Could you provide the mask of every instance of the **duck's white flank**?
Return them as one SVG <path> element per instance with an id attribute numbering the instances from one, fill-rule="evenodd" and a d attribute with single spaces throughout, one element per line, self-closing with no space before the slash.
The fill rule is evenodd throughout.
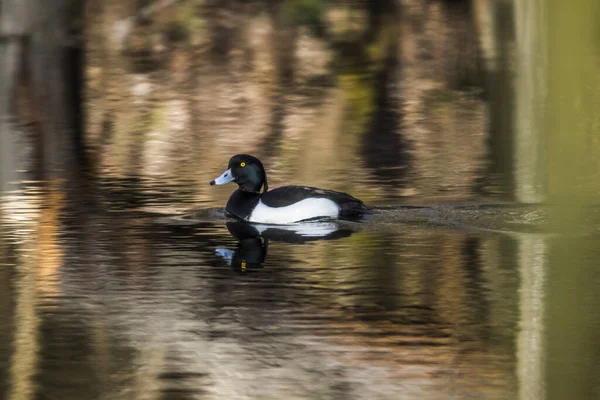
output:
<path id="1" fill-rule="evenodd" d="M 284 207 L 268 207 L 260 201 L 259 202 L 247 220 L 251 222 L 273 224 L 287 224 L 313 218 L 323 217 L 338 218 L 340 209 L 335 202 L 325 198 L 308 198 Z"/>

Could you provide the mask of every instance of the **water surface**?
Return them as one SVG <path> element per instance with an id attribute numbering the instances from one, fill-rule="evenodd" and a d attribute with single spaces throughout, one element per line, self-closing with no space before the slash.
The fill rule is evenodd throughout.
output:
<path id="1" fill-rule="evenodd" d="M 124 32 L 133 13 L 147 1 L 89 1 L 85 24 L 85 128 L 75 153 L 61 150 L 69 133 L 47 131 L 47 150 L 27 117 L 2 119 L 0 239 L 0 398 L 17 399 L 559 399 L 599 398 L 599 343 L 598 206 L 575 210 L 585 217 L 584 229 L 546 231 L 536 226 L 547 214 L 536 206 L 516 204 L 540 177 L 529 167 L 537 162 L 530 136 L 513 130 L 519 99 L 531 98 L 526 90 L 513 90 L 513 49 L 517 48 L 510 2 L 498 2 L 492 7 L 472 7 L 461 1 L 421 1 L 379 2 L 379 13 L 333 1 L 321 17 L 327 36 L 283 21 L 278 7 L 262 8 L 263 2 L 230 8 L 230 2 L 160 2 L 165 8 Z M 251 231 L 224 218 L 222 208 L 234 187 L 210 187 L 208 183 L 222 172 L 235 153 L 253 153 L 265 163 L 271 188 L 292 183 L 346 191 L 379 208 L 377 216 L 361 222 L 286 231 Z"/>
<path id="2" fill-rule="evenodd" d="M 36 188 L 6 204 L 2 238 L 2 305 L 1 375 L 6 398 L 88 399 L 131 398 L 191 399 L 196 398 L 340 398 L 515 398 L 524 386 L 539 384 L 540 368 L 535 352 L 540 344 L 518 328 L 526 313 L 535 313 L 542 290 L 523 282 L 537 283 L 535 257 L 522 253 L 527 240 L 504 234 L 400 222 L 386 224 L 375 221 L 342 225 L 336 237 L 334 225 L 320 224 L 311 238 L 304 230 L 292 236 L 264 231 L 261 237 L 240 231 L 240 226 L 223 218 L 221 210 L 206 210 L 195 220 L 173 218 L 161 211 L 172 190 L 141 182 L 106 179 L 91 189 L 74 191 L 65 186 Z M 526 332 L 540 335 L 542 328 L 534 323 Z"/>

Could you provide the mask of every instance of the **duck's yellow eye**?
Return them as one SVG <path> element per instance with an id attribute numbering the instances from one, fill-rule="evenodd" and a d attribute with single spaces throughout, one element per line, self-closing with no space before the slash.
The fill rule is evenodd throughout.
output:
<path id="1" fill-rule="evenodd" d="M 241 162 L 240 165 L 241 167 L 245 167 L 246 163 L 245 162 Z"/>

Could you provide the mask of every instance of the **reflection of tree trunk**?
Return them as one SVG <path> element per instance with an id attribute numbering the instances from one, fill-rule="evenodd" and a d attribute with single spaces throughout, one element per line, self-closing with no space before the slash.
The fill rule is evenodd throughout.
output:
<path id="1" fill-rule="evenodd" d="M 284 122 L 286 111 L 286 92 L 292 89 L 294 80 L 295 58 L 295 52 L 298 35 L 298 31 L 297 27 L 286 22 L 281 7 L 281 3 L 277 1 L 269 1 L 268 6 L 268 10 L 272 25 L 272 42 L 273 60 L 275 68 L 275 86 L 273 90 L 271 116 L 271 131 L 260 146 L 264 151 L 258 155 L 265 157 L 274 156 L 285 129 Z"/>
<path id="2" fill-rule="evenodd" d="M 567 2 L 555 1 L 524 2 L 522 9 L 530 13 L 523 16 L 525 32 L 532 35 L 527 55 L 533 64 L 523 64 L 536 80 L 530 83 L 531 94 L 530 112 L 533 130 L 528 135 L 543 143 L 543 163 L 538 162 L 537 172 L 543 168 L 544 176 L 534 175 L 534 183 L 543 184 L 547 201 L 558 206 L 550 209 L 554 231 L 567 233 L 562 236 L 551 240 L 552 246 L 548 256 L 545 337 L 546 357 L 544 367 L 547 399 L 598 399 L 600 392 L 598 369 L 600 362 L 600 320 L 598 316 L 600 301 L 598 294 L 600 275 L 598 259 L 598 201 L 600 193 L 599 129 L 600 125 L 600 68 L 599 59 L 600 37 L 598 27 L 600 15 L 600 2 L 593 0 Z M 537 25 L 531 26 L 531 19 Z"/>
<path id="3" fill-rule="evenodd" d="M 83 0 L 61 0 L 50 2 L 35 0 L 27 2 L 16 0 L 0 0 L 0 52 L 4 58 L 0 70 L 0 113 L 4 116 L 17 113 L 19 124 L 40 126 L 42 138 L 37 143 L 42 147 L 43 163 L 44 169 L 65 166 L 66 155 L 73 155 L 75 150 L 80 148 L 82 117 L 81 104 L 82 70 L 82 50 L 79 44 L 83 10 Z M 16 82 L 20 85 L 22 90 L 17 90 Z M 3 136 L 8 134 L 3 128 Z M 22 77 L 21 81 L 15 77 Z"/>
<path id="4" fill-rule="evenodd" d="M 384 13 L 376 17 L 371 14 L 371 26 L 368 31 L 380 30 L 378 34 L 374 33 L 369 34 L 373 41 L 378 41 L 385 46 L 385 52 L 381 67 L 374 77 L 374 108 L 369 128 L 363 142 L 363 146 L 367 167 L 372 168 L 376 175 L 385 183 L 397 186 L 402 181 L 409 162 L 407 148 L 408 144 L 399 131 L 401 115 L 399 111 L 398 80 L 399 62 L 398 57 L 400 37 L 397 20 L 399 12 L 392 2 L 388 2 L 388 7 L 371 9 L 371 13 Z"/>
<path id="5" fill-rule="evenodd" d="M 521 277 L 519 331 L 517 337 L 517 373 L 519 381 L 519 389 L 520 399 L 545 399 L 543 380 L 544 346 L 544 310 L 547 261 L 547 245 L 545 239 L 539 235 L 530 234 L 521 236 L 519 240 L 518 267 Z"/>
<path id="6" fill-rule="evenodd" d="M 543 189 L 539 186 L 542 182 L 541 167 L 541 150 L 540 139 L 544 130 L 543 121 L 540 112 L 541 108 L 536 104 L 543 104 L 544 100 L 546 69 L 545 55 L 542 44 L 544 34 L 543 29 L 543 17 L 541 12 L 545 2 L 537 0 L 533 1 L 517 0 L 515 4 L 516 34 L 519 39 L 517 45 L 516 90 L 515 154 L 516 194 L 519 201 L 526 202 L 534 202 L 542 200 Z"/>
<path id="7" fill-rule="evenodd" d="M 19 276 L 15 291 L 15 327 L 13 339 L 13 353 L 10 362 L 10 386 L 11 390 L 9 399 L 33 399 L 35 392 L 34 379 L 39 358 L 39 342 L 38 338 L 40 321 L 37 308 L 38 297 L 36 291 L 36 260 L 32 257 L 23 257 L 16 269 Z M 30 246 L 26 251 L 36 247 L 32 239 L 22 246 Z"/>
<path id="8" fill-rule="evenodd" d="M 16 179 L 15 171 L 19 169 L 17 155 L 15 129 L 9 117 L 15 106 L 12 101 L 16 92 L 16 83 L 23 51 L 24 37 L 23 39 L 24 21 L 19 17 L 17 0 L 13 1 L 0 1 L 0 61 L 0 107 L 0 191 L 10 190 L 8 183 Z"/>
<path id="9" fill-rule="evenodd" d="M 13 267 L 17 262 L 12 246 L 6 241 L 0 238 L 0 262 L 3 266 L 0 270 L 0 322 L 0 337 L 5 339 L 0 342 L 0 360 L 10 360 L 14 349 L 12 345 L 12 334 L 15 328 L 15 306 L 14 302 L 15 296 L 15 285 L 12 284 L 16 278 L 16 268 Z M 10 381 L 10 376 L 7 368 L 0 368 L 0 382 L 7 383 L 0 388 L 0 398 L 8 398 L 10 387 L 6 387 Z M 6 227 L 0 222 L 0 229 L 6 232 Z M 0 209 L 0 218 L 2 218 L 1 213 Z"/>
<path id="10" fill-rule="evenodd" d="M 513 75 L 510 68 L 512 49 L 508 46 L 514 41 L 512 4 L 506 1 L 494 2 L 487 0 L 478 0 L 473 2 L 473 7 L 475 22 L 479 31 L 480 48 L 484 59 L 485 71 L 484 93 L 488 100 L 489 108 L 488 143 L 489 148 L 488 183 L 491 191 L 500 193 L 512 197 L 515 190 L 514 163 L 515 140 L 513 122 L 514 97 L 513 92 Z"/>
<path id="11" fill-rule="evenodd" d="M 274 61 L 276 70 L 276 74 L 279 84 L 286 86 L 293 84 L 295 64 L 295 53 L 298 34 L 298 30 L 296 26 L 286 21 L 285 16 L 281 8 L 281 3 L 276 1 L 269 1 L 269 14 L 272 22 L 273 32 L 273 41 Z"/>
<path id="12" fill-rule="evenodd" d="M 230 52 L 240 43 L 240 36 L 242 36 L 244 31 L 244 24 L 248 22 L 248 17 L 244 14 L 252 8 L 251 4 L 238 0 L 206 0 L 204 5 L 205 13 L 205 20 L 207 21 L 210 38 L 210 47 L 212 54 L 216 57 L 215 61 L 227 62 L 229 59 Z"/>
<path id="13" fill-rule="evenodd" d="M 213 54 L 223 60 L 227 58 L 232 45 L 232 40 L 231 29 L 233 16 L 229 12 L 232 5 L 232 0 L 209 0 L 205 3 L 206 13 L 206 19 L 208 23 L 208 28 L 210 33 L 211 43 L 211 50 Z"/>

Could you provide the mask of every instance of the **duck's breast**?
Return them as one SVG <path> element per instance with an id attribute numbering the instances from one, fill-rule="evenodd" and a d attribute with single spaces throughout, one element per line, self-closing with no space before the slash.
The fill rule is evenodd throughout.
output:
<path id="1" fill-rule="evenodd" d="M 250 192 L 246 192 L 239 189 L 231 195 L 228 201 L 225 209 L 229 213 L 235 216 L 240 219 L 248 219 L 248 218 L 259 201 L 261 195 L 258 193 Z"/>

